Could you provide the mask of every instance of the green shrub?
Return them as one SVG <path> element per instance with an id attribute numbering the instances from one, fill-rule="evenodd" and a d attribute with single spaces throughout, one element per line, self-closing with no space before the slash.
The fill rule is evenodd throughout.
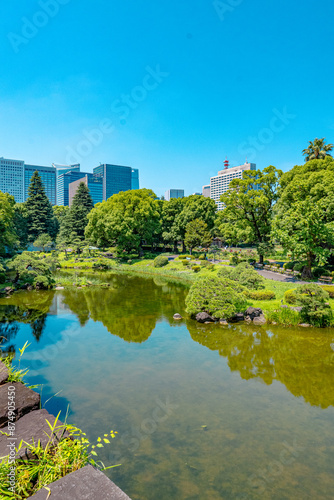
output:
<path id="1" fill-rule="evenodd" d="M 244 310 L 246 303 L 246 299 L 243 293 L 244 288 L 232 281 L 227 279 L 223 281 L 217 277 L 205 277 L 197 279 L 192 285 L 186 299 L 186 309 L 189 314 L 194 317 L 198 312 L 206 312 L 215 318 L 223 318 L 227 319 L 231 317 L 237 312 Z"/>
<path id="2" fill-rule="evenodd" d="M 283 268 L 286 270 L 292 270 L 297 263 L 293 261 L 289 261 L 285 263 L 284 262 Z"/>
<path id="3" fill-rule="evenodd" d="M 329 294 L 318 285 L 310 283 L 297 287 L 296 292 L 297 302 L 302 305 L 301 318 L 306 322 L 318 327 L 326 327 L 331 325 L 333 318 L 332 310 L 328 304 Z"/>
<path id="4" fill-rule="evenodd" d="M 155 259 L 156 255 L 155 253 L 149 252 L 145 252 L 144 255 L 144 259 Z"/>
<path id="5" fill-rule="evenodd" d="M 189 266 L 191 263 L 191 261 L 186 260 L 182 260 L 183 267 L 184 266 Z"/>
<path id="6" fill-rule="evenodd" d="M 198 260 L 206 260 L 204 254 L 200 254 L 198 258 Z"/>
<path id="7" fill-rule="evenodd" d="M 16 280 L 25 283 L 33 284 L 39 288 L 50 288 L 54 283 L 52 273 L 58 265 L 54 258 L 50 257 L 40 258 L 36 252 L 24 252 L 21 254 L 16 256 L 11 262 L 9 266 L 11 270 L 15 271 L 16 275 Z"/>
<path id="8" fill-rule="evenodd" d="M 334 298 L 334 286 L 324 285 L 320 287 L 322 288 L 322 289 L 328 293 L 330 298 Z"/>
<path id="9" fill-rule="evenodd" d="M 240 259 L 238 255 L 239 254 L 233 253 L 230 258 L 230 264 L 233 265 L 238 265 L 240 261 Z"/>
<path id="10" fill-rule="evenodd" d="M 6 282 L 6 272 L 5 268 L 0 260 L 0 284 Z"/>
<path id="11" fill-rule="evenodd" d="M 303 263 L 298 263 L 294 265 L 293 270 L 299 272 L 301 272 L 305 266 L 305 264 Z"/>
<path id="12" fill-rule="evenodd" d="M 247 290 L 244 292 L 246 296 L 247 297 L 254 300 L 270 300 L 275 299 L 275 294 L 273 291 L 269 290 Z"/>
<path id="13" fill-rule="evenodd" d="M 331 275 L 330 271 L 324 268 L 325 267 L 316 266 L 311 269 L 312 273 L 312 275 L 316 278 L 318 278 L 322 276 L 331 276 Z"/>
<path id="14" fill-rule="evenodd" d="M 192 267 L 192 270 L 197 273 L 198 272 L 201 270 L 201 267 L 197 265 L 196 265 Z"/>
<path id="15" fill-rule="evenodd" d="M 186 258 L 193 260 L 196 258 L 193 255 L 183 254 L 179 256 L 178 259 L 182 260 L 184 259 L 188 259 Z"/>
<path id="16" fill-rule="evenodd" d="M 168 263 L 168 258 L 165 256 L 158 256 L 154 259 L 154 263 L 153 264 L 155 268 L 160 268 L 166 266 Z"/>
<path id="17" fill-rule="evenodd" d="M 127 264 L 131 265 L 133 262 L 132 258 L 131 260 L 130 258 L 127 262 Z"/>
<path id="18" fill-rule="evenodd" d="M 264 288 L 264 280 L 260 274 L 248 263 L 244 262 L 239 264 L 234 268 L 222 267 L 218 272 L 218 276 L 222 278 L 227 278 L 233 280 L 237 282 L 246 288 L 254 290 Z"/>
<path id="19" fill-rule="evenodd" d="M 287 290 L 284 294 L 284 299 L 285 303 L 289 304 L 293 304 L 293 305 L 297 303 L 296 290 L 294 289 L 290 289 L 292 290 Z"/>
<path id="20" fill-rule="evenodd" d="M 295 326 L 299 324 L 301 319 L 300 313 L 289 308 L 279 308 L 278 310 L 266 312 L 266 318 L 269 324 L 274 322 L 280 325 L 289 326 Z"/>
<path id="21" fill-rule="evenodd" d="M 214 271 L 216 266 L 212 263 L 210 263 L 206 266 L 205 266 L 207 270 Z"/>

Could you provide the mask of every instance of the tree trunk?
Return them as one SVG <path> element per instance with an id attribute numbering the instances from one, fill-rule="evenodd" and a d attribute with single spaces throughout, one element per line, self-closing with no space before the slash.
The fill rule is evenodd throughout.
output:
<path id="1" fill-rule="evenodd" d="M 177 253 L 178 251 L 177 245 L 177 241 L 174 241 L 174 248 L 173 249 L 174 253 Z"/>
<path id="2" fill-rule="evenodd" d="M 260 260 L 260 264 L 263 264 L 264 260 L 264 256 L 263 255 L 259 255 Z"/>
<path id="3" fill-rule="evenodd" d="M 184 241 L 182 241 L 182 252 L 183 254 L 186 253 L 186 249 Z"/>

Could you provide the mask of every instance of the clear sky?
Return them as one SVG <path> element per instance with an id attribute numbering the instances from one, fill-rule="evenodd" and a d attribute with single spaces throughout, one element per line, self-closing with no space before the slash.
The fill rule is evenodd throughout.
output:
<path id="1" fill-rule="evenodd" d="M 323 137 L 334 143 L 334 102 L 333 28 L 334 4 L 331 0 L 99 0 L 12 0 L 0 2 L 0 43 L 0 156 L 22 159 L 29 163 L 42 165 L 80 161 L 83 171 L 90 171 L 101 162 L 129 165 L 140 170 L 140 186 L 152 188 L 159 196 L 169 188 L 184 188 L 187 195 L 199 191 L 221 167 L 226 156 L 232 166 L 243 163 L 246 157 L 261 169 L 270 164 L 285 170 L 303 162 L 301 151 L 314 137 Z"/>

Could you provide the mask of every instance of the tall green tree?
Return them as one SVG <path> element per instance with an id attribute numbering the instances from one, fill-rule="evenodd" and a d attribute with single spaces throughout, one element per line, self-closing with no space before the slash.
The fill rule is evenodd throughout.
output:
<path id="1" fill-rule="evenodd" d="M 15 211 L 15 202 L 14 197 L 6 193 L 0 192 L 0 256 L 5 254 L 7 250 L 11 249 L 18 243 L 18 238 L 15 229 L 14 221 Z"/>
<path id="2" fill-rule="evenodd" d="M 28 190 L 28 197 L 25 203 L 27 212 L 28 222 L 28 241 L 31 242 L 35 241 L 40 235 L 46 233 L 50 235 L 51 239 L 56 238 L 57 228 L 57 224 L 53 214 L 52 206 L 45 192 L 45 189 L 41 177 L 36 170 L 32 176 Z"/>
<path id="3" fill-rule="evenodd" d="M 283 246 L 287 250 L 292 252 L 294 258 L 305 262 L 303 277 L 308 278 L 312 275 L 312 267 L 316 264 L 323 265 L 333 256 L 334 236 L 334 160 L 330 156 L 323 160 L 312 160 L 303 165 L 297 166 L 283 175 L 281 181 L 280 198 L 275 209 L 275 216 L 273 226 L 273 235 Z"/>
<path id="4" fill-rule="evenodd" d="M 88 215 L 93 208 L 93 202 L 87 186 L 82 181 L 79 185 L 71 206 L 69 210 L 65 211 L 61 217 L 61 223 L 57 241 L 57 246 L 64 248 L 64 247 L 73 246 L 80 252 L 80 248 L 83 246 L 82 243 L 85 239 L 85 229 L 88 223 Z"/>
<path id="5" fill-rule="evenodd" d="M 278 198 L 278 191 L 279 183 L 282 172 L 273 166 L 269 166 L 260 171 L 244 171 L 242 179 L 233 179 L 230 184 L 227 192 L 221 196 L 221 200 L 225 208 L 218 215 L 217 227 L 225 240 L 230 243 L 241 241 L 257 245 L 261 264 L 267 249 L 270 248 L 273 208 Z"/>
<path id="6" fill-rule="evenodd" d="M 161 230 L 160 216 L 155 199 L 156 195 L 150 189 L 140 189 L 123 192 L 113 195 L 108 200 L 96 205 L 88 216 L 89 222 L 86 229 L 86 237 L 94 244 L 100 247 L 115 245 L 122 251 L 128 251 L 135 250 L 141 252 L 143 243 L 152 243 L 155 234 Z"/>
<path id="7" fill-rule="evenodd" d="M 316 159 L 324 159 L 328 156 L 331 156 L 330 151 L 334 150 L 333 149 L 333 144 L 325 144 L 325 138 L 319 139 L 317 138 L 313 141 L 309 141 L 309 146 L 302 152 L 305 157 L 305 162 L 307 162 Z"/>
<path id="8" fill-rule="evenodd" d="M 179 216 L 183 209 L 184 205 L 182 198 L 171 198 L 170 201 L 163 201 L 162 212 L 162 237 L 165 244 L 173 246 L 174 252 L 177 252 L 177 245 L 179 237 L 178 227 L 175 223 L 177 216 Z"/>
<path id="9" fill-rule="evenodd" d="M 213 230 L 215 223 L 217 208 L 215 201 L 212 199 L 204 197 L 200 195 L 192 195 L 182 199 L 182 210 L 176 217 L 171 230 L 178 240 L 182 242 L 183 246 L 183 251 L 185 251 L 185 242 L 184 244 L 187 224 L 195 219 L 199 219 L 206 223 L 209 231 Z"/>
<path id="10" fill-rule="evenodd" d="M 186 247 L 190 249 L 190 254 L 192 253 L 192 249 L 197 246 L 202 246 L 206 247 L 211 245 L 212 240 L 212 236 L 208 230 L 208 226 L 203 220 L 199 219 L 195 219 L 187 224 L 186 228 L 185 239 L 185 243 Z"/>
<path id="11" fill-rule="evenodd" d="M 16 203 L 14 207 L 14 224 L 18 239 L 18 248 L 22 250 L 26 249 L 28 242 L 28 215 L 25 203 Z"/>

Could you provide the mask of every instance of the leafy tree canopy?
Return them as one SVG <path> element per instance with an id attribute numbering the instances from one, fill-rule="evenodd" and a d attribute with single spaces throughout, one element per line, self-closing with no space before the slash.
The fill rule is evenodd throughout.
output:
<path id="1" fill-rule="evenodd" d="M 221 196 L 221 200 L 225 208 L 218 213 L 217 226 L 223 238 L 229 243 L 233 244 L 243 241 L 250 243 L 255 243 L 259 245 L 260 262 L 263 262 L 263 248 L 270 243 L 273 208 L 278 198 L 278 188 L 280 179 L 282 172 L 273 166 L 269 166 L 262 171 L 244 171 L 242 179 L 233 179 L 229 186 L 229 190 Z"/>
<path id="2" fill-rule="evenodd" d="M 287 250 L 291 251 L 295 259 L 308 261 L 303 273 L 306 278 L 311 276 L 311 268 L 316 261 L 321 265 L 325 263 L 331 254 L 334 241 L 334 160 L 328 157 L 323 160 L 312 160 L 301 166 L 296 166 L 290 171 L 284 174 L 281 181 L 280 198 L 275 209 L 275 216 L 273 224 L 273 235 L 283 246 Z"/>
<path id="3" fill-rule="evenodd" d="M 16 244 L 18 239 L 16 233 L 14 224 L 15 206 L 15 202 L 14 197 L 6 193 L 2 193 L 0 190 L 0 256 L 5 254 L 7 249 L 12 248 Z"/>
<path id="4" fill-rule="evenodd" d="M 96 205 L 95 209 L 88 215 L 89 222 L 86 231 L 86 237 L 97 246 L 109 246 L 115 244 L 121 249 L 126 251 L 135 250 L 140 250 L 143 242 L 151 243 L 155 233 L 160 231 L 160 217 L 156 201 L 156 195 L 150 189 L 141 189 L 122 192 L 113 195 L 108 200 Z"/>
<path id="5" fill-rule="evenodd" d="M 199 219 L 195 219 L 187 224 L 186 228 L 185 239 L 185 243 L 186 247 L 190 249 L 191 254 L 193 248 L 197 246 L 202 246 L 206 247 L 211 245 L 212 240 L 212 236 L 208 230 L 208 226 L 203 220 Z"/>

